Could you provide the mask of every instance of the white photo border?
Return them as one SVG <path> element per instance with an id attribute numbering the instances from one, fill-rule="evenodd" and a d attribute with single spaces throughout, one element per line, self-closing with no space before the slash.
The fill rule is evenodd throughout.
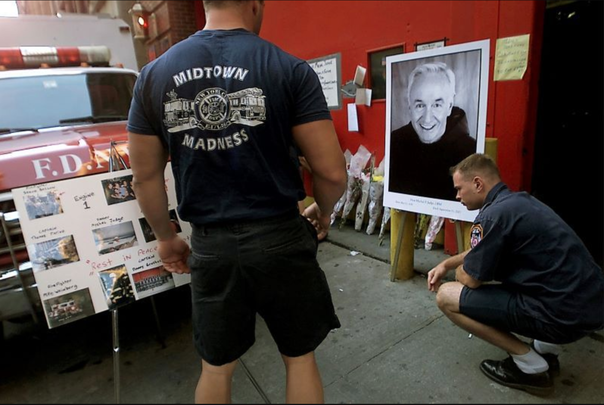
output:
<path id="1" fill-rule="evenodd" d="M 479 51 L 480 55 L 479 90 L 478 89 L 477 124 L 476 128 L 477 153 L 484 153 L 485 143 L 489 66 L 490 39 L 467 43 L 447 46 L 440 48 L 391 56 L 386 58 L 386 112 L 384 194 L 383 202 L 384 206 L 408 212 L 438 216 L 455 220 L 473 222 L 478 212 L 477 210 L 469 211 L 459 202 L 393 192 L 389 192 L 390 150 L 390 133 L 397 128 L 392 128 L 392 80 L 393 64 L 409 61 L 415 61 L 464 52 Z"/>

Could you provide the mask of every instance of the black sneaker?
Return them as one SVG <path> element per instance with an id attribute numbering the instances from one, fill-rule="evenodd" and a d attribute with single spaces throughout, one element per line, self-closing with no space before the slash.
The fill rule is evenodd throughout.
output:
<path id="1" fill-rule="evenodd" d="M 543 354 L 539 353 L 535 348 L 534 345 L 534 340 L 530 345 L 533 350 L 534 350 L 541 356 L 545 359 L 548 364 L 549 368 L 548 370 L 551 376 L 554 377 L 558 377 L 560 374 L 560 364 L 558 359 L 558 355 L 551 354 L 551 353 Z"/>
<path id="2" fill-rule="evenodd" d="M 480 365 L 480 369 L 486 376 L 500 384 L 513 388 L 523 390 L 531 394 L 543 396 L 553 393 L 554 389 L 553 381 L 547 371 L 535 374 L 527 374 L 522 372 L 517 366 L 511 356 L 502 361 L 484 360 Z"/>

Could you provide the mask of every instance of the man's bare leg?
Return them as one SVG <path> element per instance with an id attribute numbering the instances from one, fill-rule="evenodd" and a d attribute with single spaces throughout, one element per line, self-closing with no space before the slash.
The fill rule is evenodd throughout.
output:
<path id="1" fill-rule="evenodd" d="M 320 404 L 324 403 L 324 395 L 321 377 L 315 359 L 314 352 L 311 352 L 298 357 L 290 357 L 282 355 L 286 368 L 286 403 L 293 403 Z"/>
<path id="2" fill-rule="evenodd" d="M 202 371 L 195 392 L 195 404 L 231 404 L 231 391 L 232 377 L 237 364 L 235 361 L 222 366 L 213 366 L 202 359 Z"/>
<path id="3" fill-rule="evenodd" d="M 459 303 L 462 290 L 464 286 L 458 282 L 449 282 L 441 285 L 438 291 L 436 301 L 440 310 L 455 324 L 476 336 L 502 349 L 511 354 L 518 355 L 523 355 L 529 352 L 530 347 L 512 334 L 480 323 L 464 315 L 459 312 Z"/>

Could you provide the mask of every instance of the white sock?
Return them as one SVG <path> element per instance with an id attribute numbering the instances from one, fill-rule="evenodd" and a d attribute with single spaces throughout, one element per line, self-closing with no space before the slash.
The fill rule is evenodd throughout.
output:
<path id="1" fill-rule="evenodd" d="M 538 353 L 545 354 L 550 354 L 559 355 L 561 351 L 561 346 L 559 345 L 543 342 L 535 339 L 533 343 L 535 348 Z"/>
<path id="2" fill-rule="evenodd" d="M 534 374 L 543 372 L 548 370 L 549 366 L 545 359 L 538 354 L 532 347 L 527 354 L 521 355 L 517 355 L 511 354 L 514 361 L 518 367 L 521 371 L 527 374 Z"/>

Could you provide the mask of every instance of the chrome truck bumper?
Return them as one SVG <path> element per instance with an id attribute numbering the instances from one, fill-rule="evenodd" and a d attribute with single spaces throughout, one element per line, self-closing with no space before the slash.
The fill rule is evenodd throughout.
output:
<path id="1" fill-rule="evenodd" d="M 36 324 L 42 312 L 42 308 L 31 264 L 28 257 L 19 222 L 19 215 L 14 206 L 12 199 L 11 192 L 0 194 L 0 321 L 10 320 L 31 314 Z"/>

